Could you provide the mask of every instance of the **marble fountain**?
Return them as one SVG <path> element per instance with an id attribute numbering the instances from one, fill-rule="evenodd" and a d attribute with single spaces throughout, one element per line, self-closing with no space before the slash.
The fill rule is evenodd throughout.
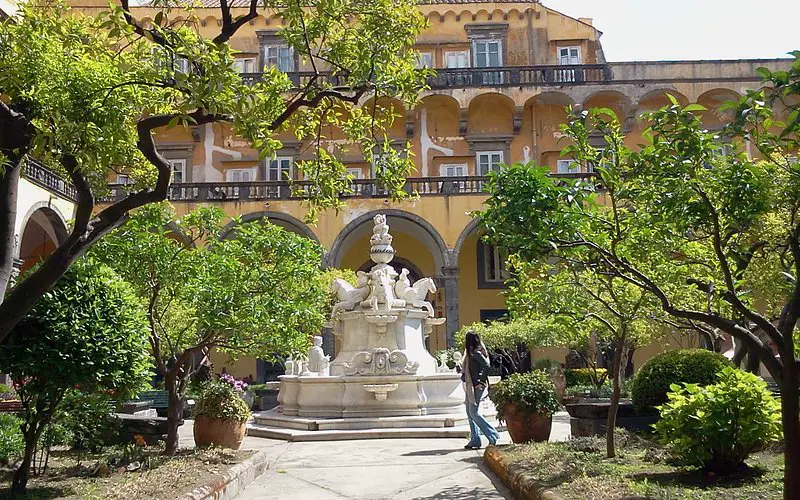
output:
<path id="1" fill-rule="evenodd" d="M 468 435 L 461 376 L 432 357 L 425 348 L 425 338 L 431 333 L 433 326 L 443 324 L 445 318 L 435 318 L 434 309 L 426 297 L 437 290 L 433 278 L 424 278 L 410 284 L 406 268 L 398 272 L 391 264 L 395 253 L 385 215 L 380 214 L 375 217 L 369 252 L 374 265 L 369 272 L 359 272 L 355 284 L 339 279 L 332 285 L 339 299 L 333 308 L 330 323 L 334 334 L 340 341 L 341 349 L 333 361 L 323 354 L 320 337 L 316 337 L 306 357 L 286 361 L 286 375 L 279 376 L 278 408 L 254 414 L 254 422 L 248 426 L 248 435 L 294 440 L 321 440 L 410 437 L 452 437 Z M 484 414 L 494 414 L 488 399 Z"/>

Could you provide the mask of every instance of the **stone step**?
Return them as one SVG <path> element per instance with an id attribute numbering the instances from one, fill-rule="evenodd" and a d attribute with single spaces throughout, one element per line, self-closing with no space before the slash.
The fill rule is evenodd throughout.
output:
<path id="1" fill-rule="evenodd" d="M 307 441 L 329 441 L 367 439 L 398 439 L 421 438 L 467 438 L 469 434 L 469 426 L 464 426 L 433 428 L 392 428 L 349 430 L 324 430 L 312 431 L 283 428 L 253 424 L 248 424 L 247 429 L 248 436 L 252 436 L 296 442 Z"/>
<path id="2" fill-rule="evenodd" d="M 254 419 L 256 424 L 271 427 L 280 427 L 298 430 L 316 431 L 331 430 L 352 430 L 398 428 L 443 428 L 467 425 L 466 415 L 440 415 L 409 417 L 392 417 L 321 419 L 294 417 L 289 417 L 278 414 L 266 415 L 255 414 Z"/>

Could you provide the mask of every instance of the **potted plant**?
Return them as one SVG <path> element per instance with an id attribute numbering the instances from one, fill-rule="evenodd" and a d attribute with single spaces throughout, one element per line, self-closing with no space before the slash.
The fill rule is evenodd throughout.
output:
<path id="1" fill-rule="evenodd" d="M 195 410 L 194 433 L 195 444 L 199 447 L 215 445 L 233 449 L 239 449 L 246 433 L 246 422 L 250 417 L 250 410 L 238 391 L 232 386 L 223 382 L 214 382 L 206 384 L 197 402 Z"/>
<path id="2" fill-rule="evenodd" d="M 532 441 L 547 441 L 550 435 L 552 422 L 552 415 L 560 408 L 554 384 L 550 376 L 542 371 L 537 370 L 525 373 L 515 373 L 494 386 L 491 397 L 497 408 L 497 418 L 505 422 L 513 443 L 522 443 Z"/>

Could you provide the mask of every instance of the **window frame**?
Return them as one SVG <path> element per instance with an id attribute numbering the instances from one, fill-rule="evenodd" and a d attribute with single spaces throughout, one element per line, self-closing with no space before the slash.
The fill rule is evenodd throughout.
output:
<path id="1" fill-rule="evenodd" d="M 468 165 L 465 163 L 448 163 L 440 165 L 440 177 L 464 177 L 468 176 Z M 445 171 L 449 168 L 463 168 L 463 173 L 458 175 L 448 175 Z"/>
<path id="2" fill-rule="evenodd" d="M 265 171 L 266 181 L 283 182 L 287 182 L 290 180 L 294 179 L 295 167 L 294 157 L 288 156 L 278 156 L 266 160 Z M 288 161 L 289 165 L 288 169 L 284 169 L 279 165 L 284 161 Z M 271 176 L 271 171 L 276 171 L 278 178 L 274 180 Z M 281 173 L 288 170 L 288 178 L 283 178 Z M 272 165 L 274 161 L 278 165 L 277 169 L 273 169 Z"/>
<path id="3" fill-rule="evenodd" d="M 262 62 L 262 67 L 274 67 L 285 73 L 296 72 L 296 64 L 294 48 L 286 43 L 282 43 L 277 41 L 271 41 L 266 43 L 262 43 L 260 47 L 260 54 Z M 282 48 L 287 50 L 287 60 L 289 64 L 289 68 L 285 69 L 281 67 L 281 61 L 283 58 L 281 54 Z M 276 60 L 276 64 L 271 64 L 269 52 L 270 48 L 277 50 Z"/>
<path id="4" fill-rule="evenodd" d="M 478 289 L 503 289 L 508 287 L 505 281 L 508 277 L 508 271 L 506 267 L 508 256 L 508 251 L 493 245 L 487 245 L 479 238 L 477 244 L 477 255 Z M 490 263 L 497 265 L 497 272 L 493 272 L 491 268 Z"/>
<path id="5" fill-rule="evenodd" d="M 172 159 L 168 158 L 166 159 L 170 166 L 171 171 L 170 178 L 170 184 L 181 184 L 186 183 L 186 179 L 187 161 L 185 158 L 176 158 Z M 181 182 L 176 182 L 174 181 L 176 169 L 176 164 L 182 164 L 179 170 L 181 178 Z"/>
<path id="6" fill-rule="evenodd" d="M 481 176 L 488 175 L 489 172 L 494 171 L 498 171 L 505 160 L 504 155 L 504 151 L 500 150 L 482 150 L 480 151 L 476 151 L 475 154 L 476 175 Z M 489 169 L 485 172 L 482 172 L 481 167 L 481 156 L 489 156 L 489 160 L 488 165 Z M 492 164 L 491 155 L 499 155 L 499 160 L 497 163 L 497 169 L 492 169 Z"/>
<path id="7" fill-rule="evenodd" d="M 226 182 L 233 182 L 240 183 L 253 182 L 257 180 L 257 167 L 251 167 L 249 168 L 232 168 L 225 171 Z M 231 178 L 237 173 L 246 173 L 250 176 L 250 180 L 241 180 L 237 181 Z"/>
<path id="8" fill-rule="evenodd" d="M 234 66 L 239 74 L 243 74 L 254 73 L 258 72 L 257 68 L 258 58 L 254 57 L 247 57 L 245 58 L 236 58 L 234 61 Z M 247 69 L 247 62 L 251 67 L 249 71 Z"/>
<path id="9" fill-rule="evenodd" d="M 418 50 L 417 53 L 416 62 L 416 66 L 418 69 L 429 68 L 435 68 L 435 59 L 433 51 L 429 50 Z M 426 64 L 424 59 L 430 59 Z"/>
<path id="10" fill-rule="evenodd" d="M 582 167 L 580 163 L 576 160 L 572 159 L 558 159 L 556 162 L 556 173 L 559 174 L 582 173 Z M 574 165 L 574 167 L 568 167 L 562 171 L 562 164 L 570 165 Z"/>
<path id="11" fill-rule="evenodd" d="M 564 66 L 568 66 L 581 65 L 582 61 L 580 46 L 560 46 L 557 48 L 557 52 L 558 65 Z M 567 60 L 571 62 L 564 63 L 563 61 L 563 57 L 561 53 L 562 49 L 567 51 Z M 576 62 L 572 62 L 572 58 L 571 51 L 575 50 L 577 54 L 576 57 Z"/>
<path id="12" fill-rule="evenodd" d="M 497 38 L 481 38 L 472 40 L 473 66 L 475 68 L 483 69 L 492 68 L 503 68 L 503 39 Z M 490 55 L 489 44 L 497 44 L 497 51 L 498 65 L 490 65 Z M 478 63 L 479 54 L 482 52 L 478 50 L 478 45 L 482 45 L 481 44 L 486 46 L 485 54 L 486 60 L 486 66 L 480 66 Z"/>
<path id="13" fill-rule="evenodd" d="M 449 69 L 459 69 L 470 68 L 471 61 L 470 50 L 468 49 L 461 50 L 453 50 L 444 52 L 444 68 Z M 464 66 L 449 66 L 449 57 L 455 56 L 457 63 L 463 56 L 463 60 L 465 64 Z"/>

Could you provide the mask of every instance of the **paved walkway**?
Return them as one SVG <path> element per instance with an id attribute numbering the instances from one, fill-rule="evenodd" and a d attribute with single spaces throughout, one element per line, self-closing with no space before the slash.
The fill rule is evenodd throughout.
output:
<path id="1" fill-rule="evenodd" d="M 237 498 L 241 500 L 331 500 L 436 499 L 449 500 L 472 499 L 512 499 L 511 494 L 494 474 L 482 462 L 483 450 L 472 451 L 463 449 L 466 439 L 435 439 L 371 440 L 293 443 L 262 438 L 246 437 L 242 449 L 264 450 L 270 457 L 269 470 L 248 487 L 244 493 Z M 565 439 L 569 434 L 568 424 L 563 415 L 557 415 L 554 420 L 551 440 Z M 191 422 L 187 421 L 181 428 L 181 445 L 192 446 Z M 507 432 L 501 432 L 501 443 L 510 442 Z"/>

